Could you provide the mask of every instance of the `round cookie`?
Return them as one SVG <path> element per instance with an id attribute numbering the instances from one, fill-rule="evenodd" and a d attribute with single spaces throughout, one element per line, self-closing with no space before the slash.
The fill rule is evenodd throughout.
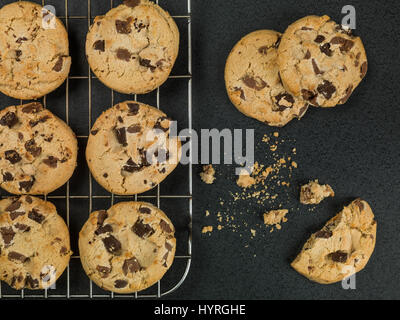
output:
<path id="1" fill-rule="evenodd" d="M 304 115 L 308 108 L 308 103 L 289 94 L 281 83 L 277 61 L 277 47 L 280 40 L 281 34 L 275 31 L 269 30 L 260 30 L 249 34 L 239 41 L 232 50 L 227 60 L 225 70 L 225 76 L 226 88 L 230 99 L 239 111 L 252 118 L 254 118 L 271 126 L 275 126 L 282 127 L 296 117 L 300 119 Z"/>
<path id="2" fill-rule="evenodd" d="M 14 98 L 27 100 L 41 97 L 58 88 L 68 76 L 71 64 L 71 59 L 69 55 L 69 44 L 66 29 L 60 20 L 37 4 L 29 2 L 21 1 L 3 6 L 0 10 L 0 27 L 2 31 L 0 35 L 0 91 Z"/>
<path id="3" fill-rule="evenodd" d="M 163 112 L 150 106 L 133 101 L 126 101 L 107 110 L 96 120 L 89 137 L 86 152 L 86 158 L 91 172 L 96 181 L 111 193 L 122 195 L 130 195 L 142 193 L 153 188 L 161 182 L 175 169 L 179 162 L 181 153 L 181 144 L 178 137 L 170 137 L 170 128 L 171 122 Z"/>
<path id="4" fill-rule="evenodd" d="M 156 4 L 147 0 L 125 0 L 123 4 L 111 10 L 104 16 L 97 16 L 88 33 L 86 43 L 86 52 L 90 67 L 99 79 L 107 86 L 119 92 L 129 94 L 142 94 L 150 92 L 162 85 L 167 79 L 175 63 L 179 49 L 179 31 L 172 17 Z"/>
<path id="5" fill-rule="evenodd" d="M 48 110 L 43 108 L 39 102 L 18 106 L 11 106 L 0 111 L 0 186 L 7 191 L 14 194 L 47 194 L 59 188 L 69 180 L 73 173 L 76 166 L 78 145 L 75 135 L 65 122 L 54 115 Z"/>
<path id="6" fill-rule="evenodd" d="M 4 199 L 0 201 L 0 279 L 6 282 L 15 289 L 44 289 L 50 287 L 61 276 L 68 264 L 71 254 L 69 232 L 64 220 L 58 215 L 55 207 L 52 203 L 30 196 L 20 196 L 22 197 Z"/>
<path id="7" fill-rule="evenodd" d="M 341 281 L 346 278 L 363 269 L 368 262 L 374 250 L 376 239 L 377 222 L 374 219 L 374 215 L 370 207 L 366 201 L 357 199 L 326 224 L 323 229 L 311 236 L 296 259 L 291 264 L 294 269 L 301 274 L 311 280 L 323 284 L 329 284 Z"/>
<path id="8" fill-rule="evenodd" d="M 97 285 L 103 289 L 119 293 L 130 293 L 146 289 L 162 278 L 165 273 L 171 266 L 175 256 L 176 242 L 174 235 L 174 227 L 166 215 L 158 208 L 148 203 L 142 202 L 122 202 L 113 206 L 107 211 L 97 211 L 92 213 L 79 234 L 79 247 L 81 262 L 86 273 Z"/>
<path id="9" fill-rule="evenodd" d="M 314 106 L 327 107 L 333 107 L 339 104 L 344 104 L 349 98 L 366 74 L 368 66 L 366 53 L 361 39 L 352 35 L 350 31 L 332 21 L 328 16 L 308 16 L 292 24 L 283 35 L 278 51 L 278 59 L 281 78 L 286 88 L 294 95 L 308 101 Z"/>

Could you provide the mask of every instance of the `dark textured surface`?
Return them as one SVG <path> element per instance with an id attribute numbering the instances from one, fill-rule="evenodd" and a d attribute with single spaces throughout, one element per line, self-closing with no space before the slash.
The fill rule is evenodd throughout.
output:
<path id="1" fill-rule="evenodd" d="M 290 216 L 282 231 L 269 235 L 267 230 L 250 241 L 249 228 L 244 228 L 235 233 L 227 229 L 205 236 L 201 234 L 201 227 L 216 221 L 204 216 L 205 209 L 213 214 L 220 209 L 219 200 L 228 196 L 227 190 L 239 191 L 234 181 L 234 166 L 217 166 L 218 174 L 216 183 L 211 186 L 204 185 L 198 178 L 198 168 L 194 166 L 194 217 L 193 262 L 189 276 L 181 288 L 168 298 L 181 299 L 361 299 L 400 298 L 400 277 L 398 271 L 400 262 L 399 241 L 399 212 L 400 173 L 397 164 L 400 153 L 400 120 L 398 75 L 400 70 L 398 62 L 399 47 L 400 3 L 396 1 L 353 1 L 357 11 L 357 34 L 363 38 L 369 60 L 369 73 L 345 106 L 329 110 L 311 109 L 300 123 L 295 121 L 279 131 L 281 136 L 287 140 L 286 148 L 296 147 L 299 169 L 294 172 L 288 200 L 283 203 L 289 208 L 301 208 Z M 270 154 L 260 143 L 262 136 L 276 130 L 245 117 L 232 106 L 225 92 L 223 75 L 226 58 L 234 44 L 245 34 L 258 29 L 273 29 L 283 32 L 290 23 L 301 17 L 312 14 L 327 14 L 337 21 L 341 21 L 341 8 L 348 3 L 344 1 L 193 0 L 193 124 L 195 129 L 206 128 L 254 128 L 256 133 L 257 153 L 255 158 L 261 162 L 270 160 Z M 311 233 L 316 231 L 330 218 L 356 197 L 361 197 L 369 202 L 373 208 L 378 222 L 378 236 L 376 249 L 365 270 L 357 274 L 357 290 L 345 292 L 339 284 L 324 286 L 312 283 L 294 272 L 289 265 Z M 88 134 L 88 87 L 87 80 L 70 80 L 70 102 L 69 123 L 77 134 Z M 181 129 L 186 126 L 187 85 L 185 81 L 169 80 L 161 89 L 163 110 L 179 121 Z M 312 178 L 317 178 L 332 185 L 336 192 L 336 197 L 325 201 L 313 213 L 298 205 L 298 185 Z M 84 35 L 87 30 L 87 21 L 69 25 L 73 62 L 72 75 L 87 75 L 87 64 L 84 57 Z M 86 139 L 80 139 L 81 150 L 80 165 L 71 182 L 71 194 L 87 193 L 87 170 L 83 155 Z M 165 193 L 185 194 L 187 190 L 186 168 L 181 166 L 163 185 Z M 71 208 L 71 236 L 75 237 L 87 217 L 88 203 L 84 200 L 75 200 Z M 87 294 L 88 282 L 77 259 L 71 261 L 71 294 Z M 97 81 L 93 81 L 92 104 L 97 107 L 92 114 L 93 121 L 104 107 L 111 104 L 110 91 Z M 180 231 L 184 229 L 186 221 L 181 211 L 188 209 L 185 200 L 180 204 L 165 199 L 161 204 Z M 65 86 L 48 96 L 47 103 L 56 114 L 65 119 Z M 183 36 L 182 51 L 173 74 L 184 74 L 187 62 L 185 50 L 187 27 L 182 21 L 179 25 Z M 160 4 L 176 15 L 186 14 L 185 0 L 159 0 Z M 240 217 L 251 225 L 260 223 L 261 213 L 271 208 L 250 203 L 246 207 L 254 208 L 254 214 L 246 214 Z M 70 0 L 69 14 L 85 15 L 87 11 L 85 1 Z M 102 14 L 109 9 L 109 0 L 92 0 L 93 14 Z M 64 15 L 64 0 L 45 2 L 56 5 L 59 14 Z M 140 101 L 155 104 L 155 94 L 137 97 Z M 65 293 L 66 278 L 63 274 L 56 293 Z M 93 204 L 94 209 L 110 206 L 108 201 L 96 200 Z M 16 102 L 1 94 L 0 101 L 2 107 Z M 66 213 L 65 200 L 56 200 L 56 204 L 62 214 Z M 168 272 L 165 280 L 172 284 L 176 280 L 174 272 Z M 99 186 L 94 185 L 95 194 L 106 194 Z M 116 94 L 115 102 L 122 101 L 126 96 Z M 65 194 L 65 187 L 54 194 Z M 76 252 L 76 238 L 72 245 Z M 95 293 L 105 293 L 95 288 Z M 176 264 L 177 271 L 182 268 Z"/>

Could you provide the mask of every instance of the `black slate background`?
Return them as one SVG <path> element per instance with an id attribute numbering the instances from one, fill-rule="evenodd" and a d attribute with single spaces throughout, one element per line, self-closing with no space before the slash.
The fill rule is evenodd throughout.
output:
<path id="1" fill-rule="evenodd" d="M 400 299 L 399 252 L 399 207 L 400 176 L 398 161 L 400 153 L 400 118 L 398 73 L 400 5 L 398 1 L 353 0 L 351 4 L 357 9 L 357 34 L 363 38 L 369 60 L 369 74 L 345 105 L 329 110 L 311 109 L 300 122 L 294 121 L 278 131 L 288 142 L 284 148 L 297 147 L 296 161 L 299 165 L 293 176 L 287 208 L 300 208 L 290 216 L 282 231 L 253 238 L 238 235 L 250 232 L 244 229 L 237 233 L 226 230 L 213 232 L 211 236 L 201 235 L 202 226 L 211 224 L 212 218 L 203 216 L 206 209 L 213 214 L 220 209 L 219 200 L 227 196 L 227 190 L 239 191 L 234 180 L 234 166 L 217 166 L 217 182 L 211 186 L 204 185 L 198 177 L 199 167 L 194 165 L 193 176 L 193 258 L 191 270 L 184 284 L 167 298 L 181 299 Z M 256 129 L 256 160 L 268 161 L 270 154 L 260 142 L 263 135 L 277 131 L 242 115 L 231 104 L 226 96 L 223 76 L 226 58 L 234 44 L 244 35 L 258 29 L 273 29 L 283 32 L 292 21 L 311 14 L 327 14 L 337 21 L 341 21 L 341 10 L 347 1 L 239 0 L 192 0 L 193 21 L 193 125 L 196 130 L 203 128 L 215 128 Z M 324 286 L 310 282 L 293 271 L 289 265 L 311 233 L 316 231 L 345 205 L 357 197 L 367 200 L 373 208 L 378 222 L 378 236 L 376 249 L 365 270 L 357 274 L 357 290 L 344 291 L 339 284 Z M 78 135 L 86 135 L 89 129 L 88 116 L 88 80 L 69 80 L 69 124 Z M 179 79 L 170 79 L 161 89 L 161 109 L 178 121 L 181 128 L 187 127 L 187 81 Z M 336 193 L 336 198 L 327 200 L 312 213 L 298 205 L 298 185 L 314 177 L 332 185 Z M 87 20 L 69 22 L 69 33 L 73 63 L 71 76 L 87 76 L 88 68 L 84 53 L 84 40 L 87 29 Z M 161 206 L 171 217 L 178 230 L 178 239 L 185 239 L 187 201 L 162 200 Z M 70 209 L 70 227 L 73 249 L 77 254 L 77 235 L 88 214 L 88 200 L 73 200 Z M 71 195 L 88 194 L 88 170 L 84 160 L 85 139 L 79 139 L 81 154 L 78 168 L 70 183 Z M 101 111 L 112 105 L 110 91 L 96 80 L 92 81 L 92 124 Z M 162 194 L 187 194 L 187 167 L 180 166 L 161 186 Z M 88 283 L 78 259 L 71 261 L 71 294 L 88 294 Z M 172 74 L 187 74 L 187 26 L 184 20 L 177 20 L 182 36 L 181 54 Z M 56 114 L 65 119 L 65 84 L 47 97 L 48 107 Z M 186 0 L 159 0 L 160 4 L 175 15 L 186 14 Z M 87 15 L 87 1 L 69 0 L 68 15 Z M 254 214 L 244 215 L 242 219 L 253 225 L 260 223 L 261 213 L 274 208 L 258 207 L 252 203 L 243 208 L 254 207 Z M 109 0 L 92 0 L 92 15 L 103 14 L 111 7 Z M 179 277 L 184 267 L 177 261 L 164 280 L 171 284 Z M 44 3 L 55 5 L 58 15 L 65 15 L 64 0 L 52 0 Z M 65 293 L 66 278 L 65 273 L 57 283 L 56 295 Z M 0 94 L 0 106 L 4 107 L 19 102 Z M 61 215 L 66 216 L 66 200 L 54 200 Z M 155 105 L 156 95 L 138 96 L 139 101 Z M 95 200 L 92 209 L 109 207 L 110 200 Z M 179 241 L 178 254 L 185 254 L 186 248 L 183 241 Z M 108 194 L 94 183 L 93 194 Z M 126 100 L 128 96 L 115 94 L 114 102 Z M 56 191 L 54 195 L 65 195 L 65 187 Z M 95 287 L 93 293 L 105 293 Z M 1 5 L 14 1 L 2 0 Z M 151 190 L 147 195 L 155 195 Z"/>

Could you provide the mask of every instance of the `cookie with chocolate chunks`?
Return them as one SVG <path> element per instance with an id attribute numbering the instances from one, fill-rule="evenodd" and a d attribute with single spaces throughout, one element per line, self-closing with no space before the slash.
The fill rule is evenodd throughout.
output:
<path id="1" fill-rule="evenodd" d="M 0 151 L 0 186 L 7 191 L 14 194 L 47 194 L 57 189 L 67 182 L 72 175 L 76 166 L 78 147 L 76 137 L 67 124 L 37 102 L 27 104 L 8 107 L 0 111 L 0 132 L 1 136 Z"/>
<path id="2" fill-rule="evenodd" d="M 225 80 L 227 92 L 231 101 L 239 111 L 252 118 L 254 118 L 271 126 L 281 127 L 289 123 L 292 119 L 296 118 L 300 119 L 306 112 L 308 108 L 308 103 L 301 98 L 296 98 L 285 89 L 280 80 L 277 62 L 277 47 L 280 40 L 281 34 L 275 31 L 269 30 L 260 30 L 247 35 L 238 42 L 232 50 L 227 60 L 225 70 Z"/>
<path id="3" fill-rule="evenodd" d="M 56 207 L 51 203 L 32 196 L 22 196 L 14 198 L 7 198 L 0 201 L 0 279 L 15 289 L 44 289 L 52 286 L 62 274 L 67 266 L 71 255 L 69 231 L 64 221 L 57 213 Z"/>
<path id="4" fill-rule="evenodd" d="M 29 100 L 41 97 L 53 91 L 63 83 L 69 74 L 72 59 L 69 55 L 69 44 L 67 32 L 63 24 L 59 19 L 39 5 L 31 2 L 22 1 L 13 3 L 3 6 L 0 10 L 0 52 L 0 92 L 17 99 Z"/>
<path id="5" fill-rule="evenodd" d="M 288 27 L 282 38 L 278 51 L 278 57 L 279 69 L 282 81 L 289 92 L 295 96 L 307 100 L 312 106 L 329 107 L 334 107 L 345 103 L 366 75 L 368 66 L 367 58 L 364 46 L 360 38 L 352 35 L 351 30 L 339 25 L 326 16 L 308 16 L 297 21 Z"/>
<path id="6" fill-rule="evenodd" d="M 127 94 L 145 94 L 161 86 L 167 79 L 177 58 L 179 49 L 179 31 L 175 22 L 170 15 L 154 2 L 146 0 L 129 1 L 125 0 L 121 5 L 112 9 L 103 16 L 96 16 L 87 36 L 86 43 L 86 52 L 89 64 L 92 70 L 105 85 L 119 92 Z"/>
<path id="7" fill-rule="evenodd" d="M 358 198 L 348 206 L 343 209 L 339 214 L 326 223 L 322 229 L 311 236 L 295 260 L 291 264 L 294 269 L 301 274 L 311 280 L 323 284 L 329 284 L 341 281 L 357 272 L 361 271 L 367 264 L 375 248 L 377 224 L 374 219 L 374 215 L 368 203 Z"/>
<path id="8" fill-rule="evenodd" d="M 149 203 L 141 202 L 120 202 L 107 210 L 97 211 L 92 213 L 80 232 L 79 237 L 79 246 L 80 258 L 84 269 L 89 278 L 100 287 L 106 290 L 118 293 L 130 293 L 143 290 L 151 286 L 161 279 L 173 263 L 176 247 L 175 230 L 173 225 L 163 211 Z"/>
<path id="9" fill-rule="evenodd" d="M 179 138 L 171 136 L 170 128 L 171 120 L 160 110 L 144 104 L 133 101 L 127 101 L 116 105 L 103 113 L 96 121 L 91 131 L 86 150 L 86 157 L 91 173 L 98 183 L 111 193 L 122 195 L 130 195 L 142 193 L 153 188 L 163 181 L 178 165 L 181 154 L 181 144 Z"/>

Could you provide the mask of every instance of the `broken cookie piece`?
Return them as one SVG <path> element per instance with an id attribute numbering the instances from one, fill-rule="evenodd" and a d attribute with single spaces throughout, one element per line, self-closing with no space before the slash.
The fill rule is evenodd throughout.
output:
<path id="1" fill-rule="evenodd" d="M 275 226 L 276 229 L 280 230 L 281 228 L 281 223 L 284 222 L 284 223 L 288 221 L 286 217 L 289 211 L 287 209 L 283 209 L 281 210 L 272 210 L 267 213 L 264 214 L 264 224 L 267 226 Z M 271 228 L 271 232 L 275 229 Z"/>
<path id="2" fill-rule="evenodd" d="M 248 171 L 244 169 L 242 169 L 240 173 L 239 177 L 237 181 L 237 185 L 240 187 L 245 188 L 245 189 L 252 186 L 256 184 L 256 179 L 252 177 Z"/>
<path id="3" fill-rule="evenodd" d="M 201 180 L 205 183 L 208 184 L 213 184 L 216 178 L 215 177 L 215 170 L 212 165 L 207 165 L 203 166 L 203 172 L 200 173 Z"/>
<path id="4" fill-rule="evenodd" d="M 329 284 L 338 282 L 358 272 L 364 268 L 369 260 L 374 250 L 376 238 L 377 223 L 374 219 L 374 215 L 368 203 L 365 201 L 357 199 L 336 216 L 329 221 L 321 230 L 311 236 L 304 246 L 300 253 L 291 265 L 299 273 L 311 280 L 323 284 Z"/>
<path id="5" fill-rule="evenodd" d="M 213 227 L 211 226 L 206 226 L 202 228 L 202 232 L 203 234 L 207 233 L 211 233 L 213 231 Z"/>
<path id="6" fill-rule="evenodd" d="M 307 184 L 301 187 L 300 197 L 300 201 L 302 204 L 309 205 L 313 205 L 321 203 L 325 198 L 329 197 L 333 197 L 336 195 L 335 194 L 332 188 L 328 185 L 320 185 L 317 179 L 316 181 L 311 181 Z"/>

